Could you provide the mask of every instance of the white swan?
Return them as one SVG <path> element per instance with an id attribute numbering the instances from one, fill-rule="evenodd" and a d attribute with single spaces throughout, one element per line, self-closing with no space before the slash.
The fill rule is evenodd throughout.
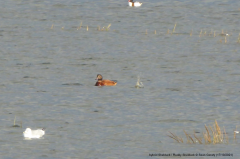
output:
<path id="1" fill-rule="evenodd" d="M 29 128 L 25 128 L 27 129 L 23 132 L 23 136 L 26 138 L 38 138 L 42 137 L 45 133 L 45 130 L 43 129 L 32 130 Z"/>
<path id="2" fill-rule="evenodd" d="M 128 0 L 129 6 L 134 7 L 139 7 L 143 4 L 139 2 L 138 1 L 134 2 L 132 1 L 134 0 Z"/>

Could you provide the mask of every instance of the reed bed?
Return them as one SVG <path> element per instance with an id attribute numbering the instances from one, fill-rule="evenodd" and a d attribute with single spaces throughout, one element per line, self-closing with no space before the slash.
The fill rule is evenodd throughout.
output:
<path id="1" fill-rule="evenodd" d="M 97 29 L 99 31 L 109 31 L 111 26 L 111 22 L 108 26 L 104 26 L 102 27 L 98 26 Z M 84 27 L 83 26 L 82 20 L 79 25 L 78 27 L 77 25 L 77 30 L 79 30 Z M 53 30 L 55 28 L 54 24 L 52 24 L 50 29 Z M 89 31 L 89 25 L 86 25 L 86 31 Z M 64 30 L 65 27 L 61 27 L 61 30 Z"/>
<path id="2" fill-rule="evenodd" d="M 204 128 L 205 128 L 204 131 L 201 136 L 198 137 L 195 132 L 193 133 L 195 134 L 191 135 L 184 130 L 183 131 L 186 137 L 186 143 L 191 144 L 197 144 L 195 143 L 204 144 L 202 143 L 209 144 L 221 144 L 223 143 L 228 144 L 229 142 L 229 138 L 224 127 L 220 128 L 217 121 L 215 119 L 215 123 L 211 126 L 209 126 L 205 125 Z M 179 143 L 184 143 L 182 137 L 178 136 L 175 134 L 169 131 L 169 135 L 166 135 Z M 236 140 L 236 134 L 240 132 L 238 131 L 237 130 L 237 125 L 236 128 L 234 132 L 234 140 Z"/>
<path id="3" fill-rule="evenodd" d="M 219 43 L 229 43 L 229 39 L 231 35 L 226 31 L 223 30 L 223 29 L 220 31 L 214 31 L 213 29 L 209 30 L 202 29 L 199 31 L 194 31 L 193 29 L 186 33 L 187 32 L 176 32 L 177 24 L 178 23 L 175 23 L 172 30 L 169 29 L 168 28 L 166 33 L 155 30 L 152 31 L 147 29 L 144 32 L 145 35 L 151 34 L 158 35 L 163 35 L 164 37 L 164 34 L 177 35 L 188 35 L 191 37 L 198 36 L 199 38 L 204 37 L 221 37 L 216 41 Z M 90 31 L 90 28 L 98 28 L 95 30 L 100 31 L 110 31 L 111 23 L 107 26 L 102 26 L 104 27 L 98 26 L 93 26 L 85 25 L 84 27 L 86 27 L 86 31 Z M 83 23 L 82 20 L 79 25 L 79 26 L 73 28 L 77 28 L 77 30 L 81 30 L 82 27 L 83 29 Z M 234 41 L 240 44 L 240 32 L 238 36 L 237 34 L 237 39 L 238 40 Z M 50 28 L 51 30 L 55 30 L 57 27 L 54 25 L 56 24 L 52 24 Z M 64 27 L 60 27 L 61 30 L 63 30 L 66 28 Z M 158 34 L 156 33 L 158 32 Z M 92 32 L 92 29 L 91 30 Z"/>

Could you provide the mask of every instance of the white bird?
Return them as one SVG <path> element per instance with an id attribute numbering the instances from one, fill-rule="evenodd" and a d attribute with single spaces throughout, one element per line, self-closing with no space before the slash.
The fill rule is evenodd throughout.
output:
<path id="1" fill-rule="evenodd" d="M 25 128 L 27 129 L 23 132 L 23 136 L 26 138 L 38 138 L 42 137 L 45 133 L 45 130 L 43 129 L 32 130 L 29 128 Z"/>
<path id="2" fill-rule="evenodd" d="M 139 7 L 143 4 L 139 2 L 138 1 L 134 2 L 132 1 L 134 0 L 128 0 L 129 6 L 134 7 Z"/>

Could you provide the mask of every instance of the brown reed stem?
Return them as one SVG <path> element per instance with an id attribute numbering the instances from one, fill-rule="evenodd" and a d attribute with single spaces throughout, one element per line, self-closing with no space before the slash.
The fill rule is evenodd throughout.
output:
<path id="1" fill-rule="evenodd" d="M 207 143 L 211 143 L 211 137 L 208 129 L 206 125 L 205 124 L 205 128 L 207 132 L 206 135 Z"/>
<path id="2" fill-rule="evenodd" d="M 191 143 L 190 141 L 191 139 L 192 143 L 195 143 L 195 142 L 192 137 L 188 134 L 187 134 L 185 130 L 183 130 L 187 138 L 187 142 L 190 143 Z M 190 139 L 190 140 L 189 141 L 189 139 Z"/>
<path id="3" fill-rule="evenodd" d="M 217 122 L 217 120 L 215 120 L 216 129 L 219 135 L 221 134 L 221 130 Z"/>
<path id="4" fill-rule="evenodd" d="M 236 128 L 234 132 L 234 138 L 236 141 L 236 137 L 237 125 Z"/>
<path id="5" fill-rule="evenodd" d="M 111 26 L 111 22 L 106 29 L 107 32 L 110 28 Z"/>
<path id="6" fill-rule="evenodd" d="M 179 143 L 180 143 L 179 140 L 169 135 L 166 135 L 173 139 Z"/>
<path id="7" fill-rule="evenodd" d="M 175 25 L 173 29 L 172 34 L 176 31 L 175 30 L 177 23 L 175 23 Z"/>
<path id="8" fill-rule="evenodd" d="M 194 131 L 194 136 L 199 143 L 202 144 L 202 139 L 197 137 Z"/>
<path id="9" fill-rule="evenodd" d="M 180 142 L 183 143 L 183 141 L 182 138 L 179 137 L 177 136 L 171 132 L 169 131 L 169 132 L 171 135 L 166 135 L 169 136 L 171 138 L 177 141 L 178 142 L 180 143 Z M 172 135 L 172 136 L 171 136 Z"/>
<path id="10" fill-rule="evenodd" d="M 80 25 L 77 29 L 77 30 L 81 29 L 82 25 L 82 20 L 80 24 Z"/>
<path id="11" fill-rule="evenodd" d="M 225 130 L 225 127 L 222 128 L 224 128 L 225 138 L 228 145 L 229 142 L 228 136 Z"/>

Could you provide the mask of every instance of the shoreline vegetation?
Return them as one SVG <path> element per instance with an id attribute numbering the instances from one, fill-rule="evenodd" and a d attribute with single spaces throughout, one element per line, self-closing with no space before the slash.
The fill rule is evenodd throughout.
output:
<path id="1" fill-rule="evenodd" d="M 199 38 L 204 37 L 211 37 L 216 38 L 214 37 L 219 37 L 221 38 L 216 41 L 219 43 L 228 43 L 229 41 L 230 36 L 232 36 L 233 35 L 222 29 L 221 31 L 217 31 L 212 29 L 202 29 L 199 31 L 195 31 L 195 34 L 193 30 L 193 29 L 187 32 L 176 32 L 177 23 L 176 22 L 171 32 L 170 28 L 169 30 L 168 28 L 166 32 L 159 32 L 156 30 L 151 31 L 151 32 L 147 29 L 144 31 L 139 31 L 146 35 L 150 34 L 161 35 L 167 35 L 165 34 L 174 35 L 187 35 L 191 37 L 194 36 L 198 36 Z M 71 28 L 76 28 L 77 31 L 81 30 L 90 31 L 110 31 L 111 23 L 106 26 L 101 27 L 100 25 L 94 27 L 94 26 L 85 25 L 84 26 L 82 22 L 78 25 L 80 26 L 73 27 Z M 52 30 L 58 29 L 58 27 L 62 30 L 66 29 L 65 28 L 64 26 L 60 27 L 58 26 L 57 28 L 53 23 L 50 28 Z M 235 40 L 235 42 L 240 44 L 240 34 L 239 32 L 237 40 Z M 112 30 L 115 31 L 117 30 Z"/>
<path id="2" fill-rule="evenodd" d="M 221 144 L 223 143 L 228 144 L 229 142 L 229 135 L 231 134 L 226 133 L 226 131 L 224 127 L 220 128 L 219 124 L 218 123 L 216 119 L 215 122 L 212 126 L 209 126 L 205 125 L 205 132 L 204 130 L 201 136 L 197 136 L 195 131 L 193 135 L 191 135 L 184 130 L 183 130 L 186 137 L 186 139 L 185 143 L 190 144 L 197 144 L 195 143 L 204 144 Z M 166 135 L 179 143 L 184 143 L 184 142 L 183 138 L 169 131 L 169 135 Z M 233 140 L 236 141 L 237 139 L 236 134 L 240 132 L 238 131 L 237 130 L 237 125 L 235 131 L 233 131 Z"/>

